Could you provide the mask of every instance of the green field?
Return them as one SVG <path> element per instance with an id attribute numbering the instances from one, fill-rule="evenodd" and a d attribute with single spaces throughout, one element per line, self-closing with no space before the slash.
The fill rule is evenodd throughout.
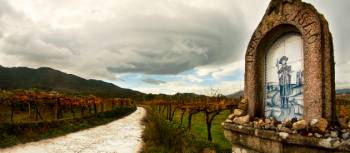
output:
<path id="1" fill-rule="evenodd" d="M 223 129 L 221 125 L 221 123 L 225 121 L 230 113 L 230 112 L 231 111 L 228 110 L 220 112 L 220 114 L 215 117 L 212 124 L 212 132 L 213 142 L 219 145 L 221 149 L 225 150 L 229 150 L 231 149 L 231 145 L 225 138 L 223 133 Z M 207 131 L 206 126 L 205 115 L 204 111 L 196 114 L 195 113 L 192 117 L 192 125 L 191 132 L 199 138 L 206 140 L 207 140 Z M 177 110 L 174 117 L 174 121 L 178 122 L 180 125 L 181 112 Z M 183 121 L 183 126 L 186 127 L 188 126 L 188 115 L 187 112 L 184 116 Z"/>

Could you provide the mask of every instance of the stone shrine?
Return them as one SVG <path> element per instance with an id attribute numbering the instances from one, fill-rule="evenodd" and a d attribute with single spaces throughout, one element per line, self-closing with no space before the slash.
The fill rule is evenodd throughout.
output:
<path id="1" fill-rule="evenodd" d="M 276 111 L 275 116 L 279 113 L 290 113 L 280 119 L 295 117 L 303 118 L 308 121 L 315 118 L 325 118 L 330 122 L 334 116 L 334 97 L 335 93 L 334 74 L 334 63 L 332 37 L 326 20 L 314 7 L 299 0 L 272 0 L 266 13 L 253 35 L 248 46 L 245 62 L 245 88 L 244 97 L 248 98 L 249 108 L 249 114 L 252 118 L 256 116 L 261 117 L 272 114 Z M 302 74 L 300 86 L 297 82 L 297 74 Z M 296 90 L 301 90 L 301 93 L 296 93 Z M 276 110 L 276 105 L 281 110 Z M 285 62 L 284 66 L 281 62 Z M 289 109 L 291 106 L 293 110 Z"/>
<path id="2" fill-rule="evenodd" d="M 233 144 L 233 152 L 266 152 L 270 153 L 285 152 L 350 152 L 350 140 L 340 140 L 334 137 L 327 137 L 329 130 L 337 126 L 337 120 L 335 102 L 335 79 L 333 47 L 332 37 L 325 17 L 321 14 L 310 4 L 305 3 L 300 0 L 271 0 L 263 18 L 252 36 L 246 52 L 245 63 L 245 77 L 244 98 L 240 103 L 236 111 L 223 123 L 225 137 Z M 344 132 L 350 132 L 348 128 Z M 239 114 L 235 112 L 246 112 Z"/>

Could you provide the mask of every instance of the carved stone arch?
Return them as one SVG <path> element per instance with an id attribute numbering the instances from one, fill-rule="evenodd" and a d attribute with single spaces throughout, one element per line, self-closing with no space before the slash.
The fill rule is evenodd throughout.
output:
<path id="1" fill-rule="evenodd" d="M 334 107 L 334 96 L 335 92 L 334 77 L 334 64 L 332 39 L 327 22 L 322 15 L 318 13 L 316 9 L 311 5 L 304 3 L 299 0 L 288 1 L 288 3 L 271 3 L 262 20 L 253 35 L 250 41 L 246 53 L 245 62 L 245 86 L 244 95 L 248 100 L 249 106 L 248 110 L 250 117 L 263 117 L 262 106 L 263 108 L 264 74 L 264 60 L 265 50 L 279 37 L 287 33 L 292 32 L 300 33 L 303 41 L 304 57 L 304 118 L 308 121 L 312 119 L 326 118 L 329 121 L 335 121 Z"/>

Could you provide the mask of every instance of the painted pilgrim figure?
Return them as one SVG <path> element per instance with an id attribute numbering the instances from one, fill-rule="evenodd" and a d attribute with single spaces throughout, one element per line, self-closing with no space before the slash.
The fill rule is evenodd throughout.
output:
<path id="1" fill-rule="evenodd" d="M 277 64 L 276 64 L 278 71 L 279 84 L 280 90 L 279 88 L 280 93 L 281 103 L 281 108 L 288 108 L 289 98 L 292 92 L 291 91 L 292 87 L 291 86 L 291 73 L 292 73 L 290 65 L 287 65 L 288 57 L 284 56 L 282 56 L 279 60 Z M 280 66 L 281 64 L 281 68 Z"/>

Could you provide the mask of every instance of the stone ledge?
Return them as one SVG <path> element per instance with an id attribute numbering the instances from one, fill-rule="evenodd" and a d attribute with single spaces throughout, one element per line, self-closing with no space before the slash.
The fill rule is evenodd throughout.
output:
<path id="1" fill-rule="evenodd" d="M 260 129 L 256 129 L 252 127 L 230 123 L 225 122 L 223 125 L 225 136 L 231 143 L 234 147 L 241 146 L 247 150 L 252 150 L 247 152 L 257 151 L 255 152 L 267 152 L 271 153 L 278 152 L 318 152 L 316 153 L 329 152 L 339 153 L 346 152 L 350 152 L 350 140 L 342 141 L 340 139 L 332 138 L 319 138 L 313 137 L 303 136 L 299 134 L 294 134 L 269 130 Z"/>

